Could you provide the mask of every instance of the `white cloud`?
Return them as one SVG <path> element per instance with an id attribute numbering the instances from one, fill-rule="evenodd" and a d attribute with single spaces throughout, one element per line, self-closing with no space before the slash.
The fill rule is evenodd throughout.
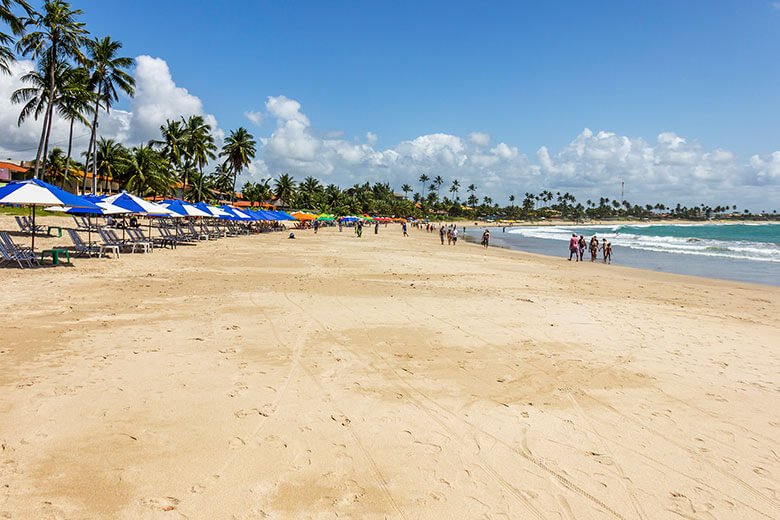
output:
<path id="1" fill-rule="evenodd" d="M 138 56 L 133 74 L 136 81 L 136 93 L 130 104 L 131 111 L 112 109 L 110 113 L 101 112 L 99 120 L 99 136 L 114 139 L 129 146 L 137 145 L 159 136 L 159 128 L 167 119 L 193 115 L 203 115 L 206 122 L 212 126 L 217 143 L 221 144 L 224 134 L 213 115 L 205 113 L 201 100 L 174 82 L 167 64 L 163 59 L 146 56 Z M 28 120 L 21 127 L 17 127 L 16 122 L 21 106 L 12 104 L 9 99 L 13 91 L 23 86 L 20 77 L 35 67 L 33 62 L 24 60 L 12 64 L 12 75 L 0 75 L 0 156 L 17 160 L 29 160 L 35 157 L 40 135 L 42 121 Z M 55 146 L 66 149 L 70 124 L 58 117 L 53 122 L 50 149 Z M 78 157 L 88 144 L 89 129 L 77 123 L 74 129 L 74 156 Z"/>
<path id="2" fill-rule="evenodd" d="M 366 133 L 366 140 L 368 144 L 372 146 L 376 144 L 378 138 L 377 134 L 374 133 L 370 131 Z"/>
<path id="3" fill-rule="evenodd" d="M 489 146 L 491 138 L 489 134 L 481 132 L 471 132 L 468 137 L 469 141 L 479 146 L 485 147 Z"/>
<path id="4" fill-rule="evenodd" d="M 136 58 L 136 68 L 134 72 L 136 83 L 136 91 L 132 103 L 131 140 L 136 143 L 142 142 L 158 136 L 160 126 L 164 124 L 167 119 L 176 119 L 180 117 L 188 117 L 192 115 L 202 115 L 204 119 L 212 128 L 218 141 L 224 138 L 224 132 L 220 130 L 216 119 L 213 115 L 205 113 L 200 98 L 190 93 L 184 88 L 177 86 L 172 77 L 167 62 L 162 59 L 143 55 Z"/>
<path id="5" fill-rule="evenodd" d="M 252 111 L 248 111 L 243 114 L 248 120 L 254 124 L 259 126 L 263 124 L 264 118 L 262 112 Z"/>

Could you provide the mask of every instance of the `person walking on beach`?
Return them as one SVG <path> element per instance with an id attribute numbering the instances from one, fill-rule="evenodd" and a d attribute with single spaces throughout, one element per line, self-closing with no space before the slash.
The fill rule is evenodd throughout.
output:
<path id="1" fill-rule="evenodd" d="M 441 242 L 441 245 L 444 245 L 445 235 L 445 230 L 444 226 L 440 226 L 439 231 L 440 238 Z"/>
<path id="2" fill-rule="evenodd" d="M 402 225 L 403 237 L 408 237 L 407 224 L 405 221 L 401 223 L 403 224 Z"/>
<path id="3" fill-rule="evenodd" d="M 601 249 L 603 257 L 603 262 L 606 263 L 607 261 L 606 254 L 607 256 L 607 247 L 608 243 L 605 237 L 602 241 Z"/>
<path id="4" fill-rule="evenodd" d="M 452 230 L 451 228 L 447 228 L 447 241 L 448 245 L 451 245 L 452 241 Z"/>
<path id="5" fill-rule="evenodd" d="M 612 254 L 612 247 L 610 242 L 606 242 L 604 253 L 604 262 L 610 264 L 611 264 Z"/>
<path id="6" fill-rule="evenodd" d="M 318 234 L 319 222 L 320 221 L 314 220 L 313 224 L 314 234 Z"/>
<path id="7" fill-rule="evenodd" d="M 375 228 L 374 226 L 375 235 L 379 234 L 378 233 L 379 227 L 379 221 L 375 222 Z"/>
<path id="8" fill-rule="evenodd" d="M 580 235 L 578 243 L 579 259 L 580 262 L 582 262 L 585 249 L 586 249 L 586 245 L 587 245 L 583 235 Z"/>
<path id="9" fill-rule="evenodd" d="M 482 244 L 484 248 L 488 248 L 489 244 L 490 237 L 490 233 L 488 229 L 485 229 L 482 236 Z"/>
<path id="10" fill-rule="evenodd" d="M 591 257 L 591 262 L 595 262 L 597 258 L 598 246 L 598 240 L 596 236 L 595 235 L 591 238 L 589 246 Z"/>
<path id="11" fill-rule="evenodd" d="M 362 220 L 358 220 L 356 227 L 356 231 L 358 238 L 361 238 L 362 237 L 363 227 L 363 222 Z"/>
<path id="12" fill-rule="evenodd" d="M 572 233 L 572 236 L 570 240 L 569 245 L 570 253 L 569 260 L 570 262 L 573 256 L 577 262 L 579 260 L 578 253 L 579 241 L 576 235 L 576 233 Z"/>
<path id="13" fill-rule="evenodd" d="M 342 220 L 339 220 L 338 223 L 338 228 L 339 232 L 342 232 L 343 224 Z"/>
<path id="14" fill-rule="evenodd" d="M 455 245 L 457 241 L 458 237 L 458 230 L 456 226 L 452 231 L 452 245 Z"/>

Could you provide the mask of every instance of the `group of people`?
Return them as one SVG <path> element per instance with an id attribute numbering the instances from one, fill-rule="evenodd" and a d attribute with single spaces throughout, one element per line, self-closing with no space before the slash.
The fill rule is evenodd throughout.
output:
<path id="1" fill-rule="evenodd" d="M 569 243 L 569 248 L 570 252 L 569 261 L 573 258 L 577 261 L 584 261 L 584 253 L 587 247 L 591 255 L 591 261 L 594 262 L 597 260 L 598 252 L 601 251 L 604 263 L 611 263 L 612 255 L 612 245 L 605 237 L 600 244 L 598 238 L 594 235 L 588 243 L 582 234 L 578 238 L 576 233 L 572 233 Z"/>
<path id="2" fill-rule="evenodd" d="M 439 234 L 442 246 L 444 245 L 445 237 L 448 245 L 456 245 L 458 238 L 458 229 L 456 224 L 452 224 L 448 226 L 443 225 L 439 227 Z"/>

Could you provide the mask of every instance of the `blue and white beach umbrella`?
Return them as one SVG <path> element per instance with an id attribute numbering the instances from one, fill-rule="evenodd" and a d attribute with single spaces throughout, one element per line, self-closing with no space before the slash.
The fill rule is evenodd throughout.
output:
<path id="1" fill-rule="evenodd" d="M 13 181 L 0 189 L 0 204 L 9 205 L 32 206 L 32 246 L 33 252 L 35 247 L 35 207 L 40 206 L 66 206 L 94 210 L 99 209 L 96 205 L 82 197 L 77 196 L 39 179 L 32 179 L 21 181 Z"/>
<path id="2" fill-rule="evenodd" d="M 103 201 L 128 210 L 133 213 L 144 214 L 156 216 L 179 216 L 178 214 L 158 204 L 150 202 L 124 191 L 118 194 L 104 198 Z"/>
<path id="3" fill-rule="evenodd" d="M 211 206 L 204 202 L 199 202 L 194 204 L 195 207 L 205 212 L 209 213 L 211 217 L 219 218 L 224 217 L 228 215 L 228 213 L 220 208 L 215 206 Z"/>
<path id="4" fill-rule="evenodd" d="M 178 199 L 174 199 L 170 200 L 165 200 L 160 203 L 160 205 L 177 214 L 184 217 L 209 217 L 212 215 L 206 211 L 200 209 L 194 205 Z"/>

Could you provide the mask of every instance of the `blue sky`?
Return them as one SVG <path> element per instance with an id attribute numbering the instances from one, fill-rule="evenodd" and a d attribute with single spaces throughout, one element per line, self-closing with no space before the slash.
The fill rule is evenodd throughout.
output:
<path id="1" fill-rule="evenodd" d="M 584 127 L 606 129 L 630 136 L 653 136 L 668 129 L 697 139 L 706 147 L 724 147 L 742 155 L 776 150 L 780 133 L 780 10 L 767 1 L 464 2 L 260 2 L 251 0 L 219 1 L 79 1 L 92 32 L 120 38 L 130 55 L 148 54 L 166 59 L 177 82 L 196 94 L 227 129 L 245 124 L 242 114 L 251 107 L 261 109 L 266 96 L 283 94 L 300 101 L 319 126 L 357 136 L 373 130 L 387 146 L 421 134 L 444 132 L 462 135 L 478 129 L 526 149 L 562 146 Z"/>
<path id="2" fill-rule="evenodd" d="M 475 183 L 493 196 L 546 188 L 574 191 L 582 198 L 611 190 L 625 178 L 633 200 L 654 197 L 665 200 L 723 202 L 729 197 L 754 207 L 780 199 L 780 2 L 757 0 L 476 2 L 372 1 L 300 2 L 144 0 L 76 0 L 93 35 L 109 35 L 123 42 L 126 55 L 138 58 L 139 96 L 122 102 L 103 129 L 129 145 L 154 136 L 148 135 L 176 110 L 207 114 L 220 133 L 245 125 L 260 141 L 258 159 L 246 179 L 291 172 L 299 178 L 310 174 L 343 185 L 362 180 L 386 180 L 398 186 L 424 172 Z M 21 149 L 0 139 L 0 151 Z"/>

